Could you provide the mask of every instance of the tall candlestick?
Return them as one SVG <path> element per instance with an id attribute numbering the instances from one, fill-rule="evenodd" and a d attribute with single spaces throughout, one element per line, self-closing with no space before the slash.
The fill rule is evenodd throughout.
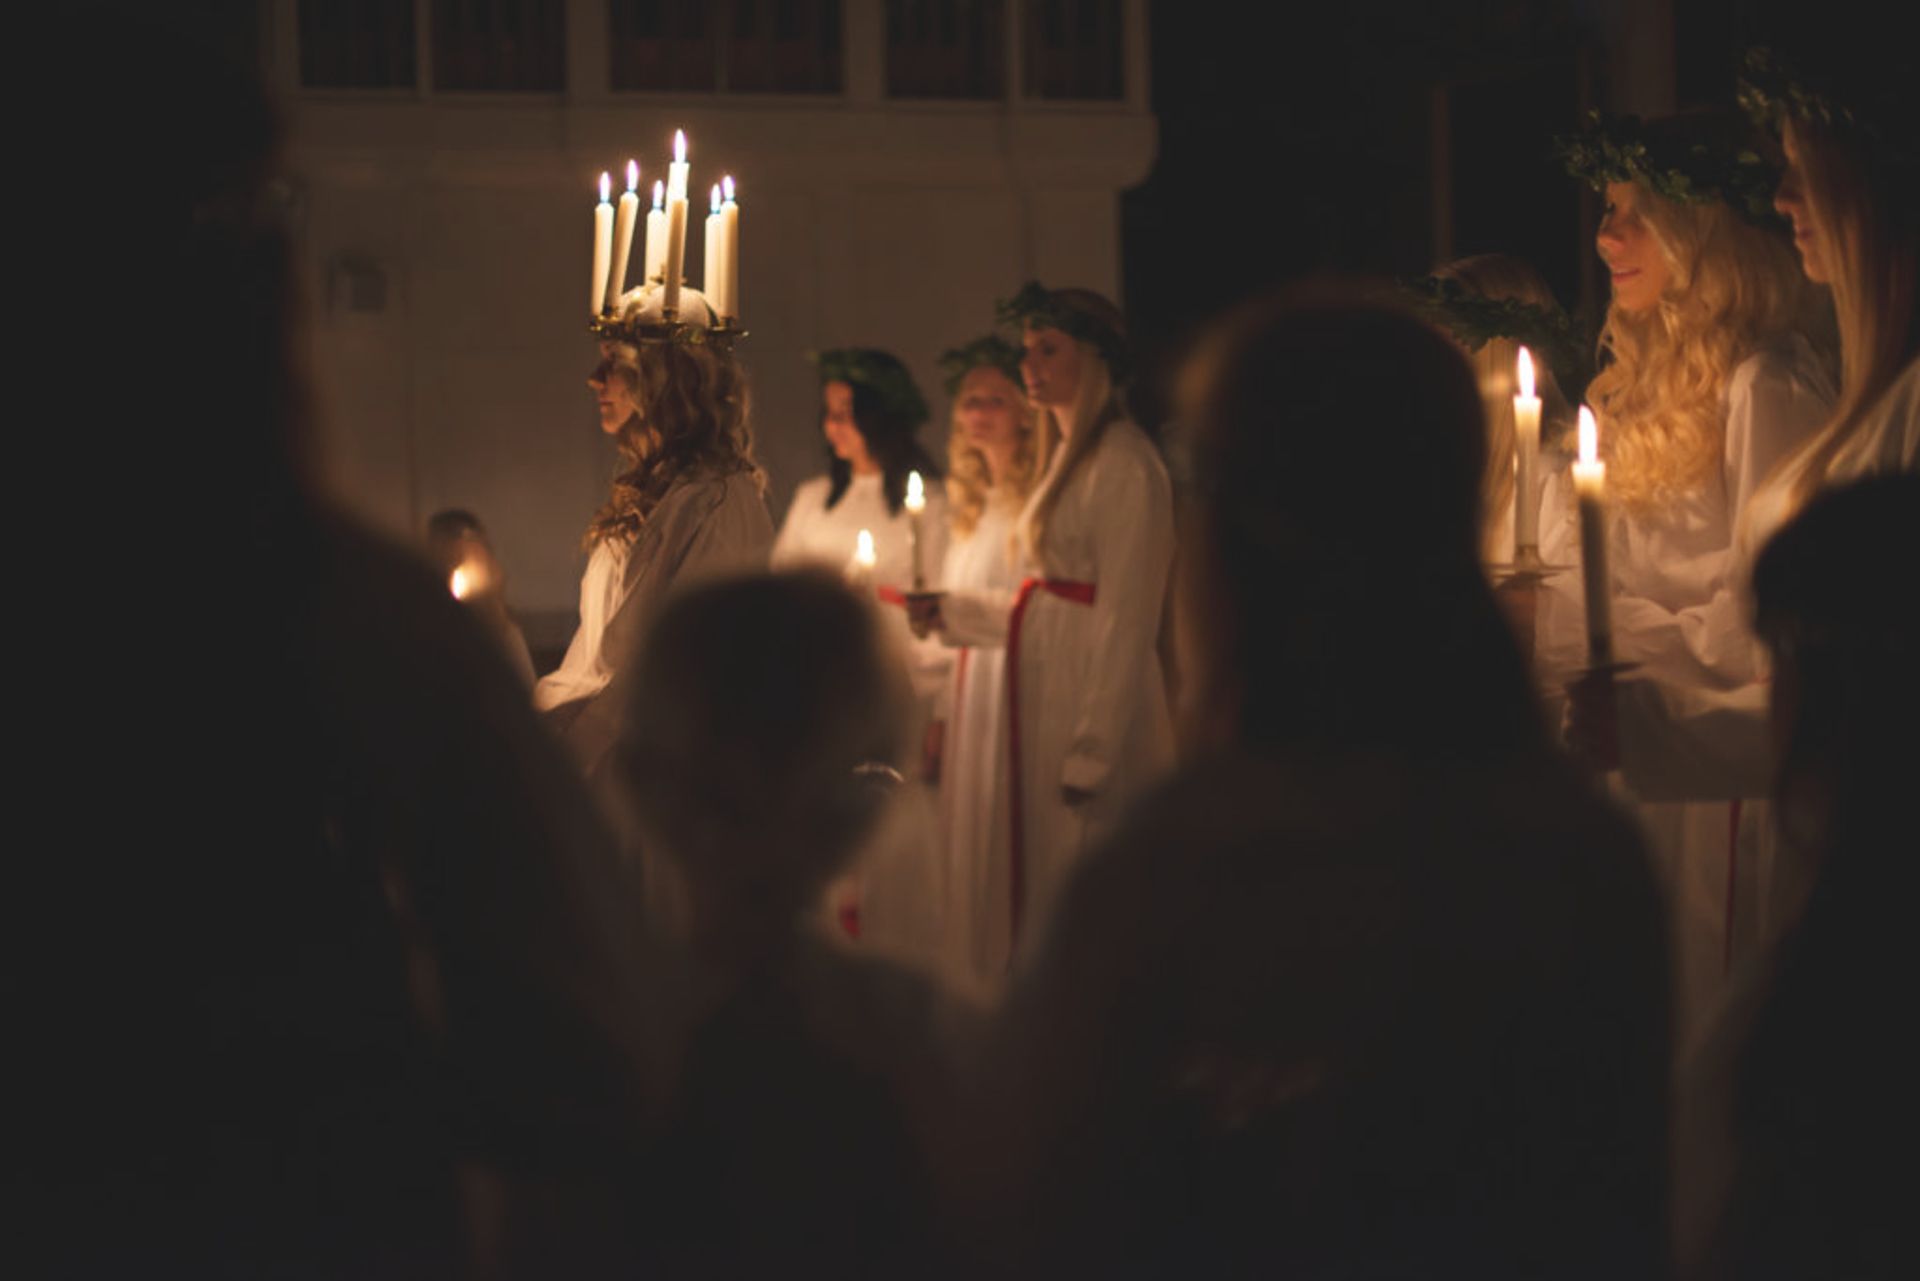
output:
<path id="1" fill-rule="evenodd" d="M 1587 624 L 1589 663 L 1596 668 L 1611 666 L 1613 659 L 1611 640 L 1611 586 L 1608 563 L 1605 463 L 1597 458 L 1597 427 L 1591 410 L 1583 404 L 1579 410 L 1579 459 L 1573 464 L 1572 475 L 1577 497 Z"/>
<path id="2" fill-rule="evenodd" d="M 921 523 L 926 504 L 923 478 L 916 470 L 909 473 L 904 503 L 909 519 L 909 534 L 913 588 L 917 592 L 926 590 L 921 551 Z"/>
<path id="3" fill-rule="evenodd" d="M 630 160 L 627 167 L 627 187 L 619 201 L 613 240 L 613 264 L 605 299 L 605 310 L 614 311 L 624 289 L 638 209 L 637 186 L 640 172 L 636 161 Z"/>
<path id="4" fill-rule="evenodd" d="M 719 312 L 719 300 L 724 289 L 725 274 L 720 188 L 718 184 L 713 184 L 710 197 L 710 212 L 704 223 L 704 264 L 703 286 L 708 302 L 715 312 Z"/>
<path id="5" fill-rule="evenodd" d="M 610 200 L 611 179 L 608 173 L 602 172 L 599 184 L 600 199 L 594 211 L 594 234 L 592 264 L 593 277 L 590 309 L 595 315 L 601 311 L 607 290 L 612 249 L 614 212 Z"/>
<path id="6" fill-rule="evenodd" d="M 739 291 L 739 209 L 735 199 L 734 181 L 729 174 L 722 179 L 722 237 L 725 272 L 723 295 L 719 307 L 722 315 L 730 319 L 740 316 Z"/>
<path id="7" fill-rule="evenodd" d="M 653 187 L 652 206 L 647 216 L 643 268 L 643 283 L 663 282 L 667 243 L 667 215 L 665 209 L 664 182 L 656 180 Z"/>
<path id="8" fill-rule="evenodd" d="M 1529 350 L 1523 345 L 1518 353 L 1518 374 L 1519 392 L 1514 398 L 1515 442 L 1515 469 L 1514 558 L 1516 565 L 1538 560 L 1538 503 L 1535 495 L 1541 411 L 1541 399 L 1535 395 L 1535 370 Z"/>
<path id="9" fill-rule="evenodd" d="M 684 279 L 685 246 L 688 220 L 686 143 L 684 131 L 675 131 L 674 160 L 670 165 L 667 192 L 668 210 L 668 225 L 663 312 L 670 317 L 677 313 L 680 293 Z"/>

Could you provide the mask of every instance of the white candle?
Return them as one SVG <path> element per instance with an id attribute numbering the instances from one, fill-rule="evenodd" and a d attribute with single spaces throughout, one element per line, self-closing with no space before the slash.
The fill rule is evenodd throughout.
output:
<path id="1" fill-rule="evenodd" d="M 640 176 L 637 162 L 630 160 L 627 167 L 627 189 L 619 200 L 613 242 L 613 264 L 605 301 L 606 310 L 614 310 L 624 289 L 638 209 L 637 184 Z"/>
<path id="2" fill-rule="evenodd" d="M 904 501 L 904 505 L 909 517 L 909 532 L 913 586 L 915 591 L 924 591 L 925 583 L 921 553 L 921 523 L 926 504 L 923 479 L 916 470 L 909 473 Z"/>
<path id="3" fill-rule="evenodd" d="M 590 309 L 593 314 L 599 314 L 606 295 L 612 249 L 614 212 L 610 200 L 610 174 L 602 172 L 599 183 L 600 199 L 594 211 L 594 233 L 592 264 L 593 276 Z"/>
<path id="4" fill-rule="evenodd" d="M 870 530 L 863 528 L 858 531 L 855 550 L 847 568 L 846 577 L 850 585 L 861 591 L 870 590 L 877 557 L 873 536 Z"/>
<path id="5" fill-rule="evenodd" d="M 674 160 L 670 166 L 667 191 L 668 215 L 665 291 L 662 308 L 669 314 L 677 312 L 684 275 L 685 246 L 688 220 L 686 143 L 684 131 L 675 131 Z"/>
<path id="6" fill-rule="evenodd" d="M 720 186 L 714 183 L 710 196 L 710 212 L 704 223 L 704 245 L 705 265 L 703 285 L 708 301 L 715 311 L 719 312 L 719 300 L 724 289 L 725 269 L 723 254 Z"/>
<path id="7" fill-rule="evenodd" d="M 647 216 L 643 268 L 643 283 L 662 282 L 664 278 L 663 266 L 666 254 L 667 222 L 664 199 L 664 182 L 656 180 L 653 187 L 652 206 Z"/>
<path id="8" fill-rule="evenodd" d="M 723 316 L 732 319 L 739 317 L 739 209 L 735 199 L 734 181 L 729 175 L 722 179 L 722 204 L 723 256 L 725 271 L 723 296 L 719 306 Z"/>
<path id="9" fill-rule="evenodd" d="M 1571 468 L 1578 506 L 1588 638 L 1589 664 L 1597 668 L 1612 664 L 1610 604 L 1611 598 L 1607 537 L 1605 463 L 1597 458 L 1597 427 L 1591 410 L 1583 404 L 1579 410 L 1579 458 Z"/>
<path id="10" fill-rule="evenodd" d="M 1538 506 L 1535 496 L 1541 409 L 1541 399 L 1535 395 L 1535 371 L 1529 350 L 1523 345 L 1518 353 L 1518 376 L 1519 392 L 1514 398 L 1515 442 L 1515 499 L 1514 534 L 1516 562 L 1538 557 Z"/>

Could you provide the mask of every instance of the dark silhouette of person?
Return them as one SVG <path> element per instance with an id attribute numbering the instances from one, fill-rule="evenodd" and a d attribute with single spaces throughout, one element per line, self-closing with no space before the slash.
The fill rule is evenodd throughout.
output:
<path id="1" fill-rule="evenodd" d="M 1478 567 L 1484 432 L 1476 386 L 1457 350 L 1419 322 L 1330 289 L 1255 302 L 1217 326 L 1187 369 L 1181 419 L 1193 432 L 1196 535 L 1184 549 L 1182 615 L 1199 685 L 1189 739 L 1203 748 L 1078 875 L 1039 954 L 1011 990 L 982 1075 L 980 1140 L 955 1179 L 961 1215 L 981 1216 L 996 1264 L 1114 1276 L 1656 1276 L 1665 1268 L 1668 1013 L 1663 929 L 1652 875 L 1630 830 L 1548 744 L 1521 659 Z"/>

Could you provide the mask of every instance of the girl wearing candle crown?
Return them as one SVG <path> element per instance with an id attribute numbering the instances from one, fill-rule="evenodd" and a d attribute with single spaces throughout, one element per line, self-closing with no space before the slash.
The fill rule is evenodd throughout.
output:
<path id="1" fill-rule="evenodd" d="M 991 994 L 1004 976 L 1011 945 L 1005 727 L 1005 647 L 968 645 L 946 633 L 940 640 L 952 647 L 946 691 L 939 816 L 945 851 L 948 905 L 945 913 L 947 977 L 970 990 Z M 952 408 L 947 489 L 952 535 L 939 585 L 951 592 L 1011 593 L 1021 579 L 1014 526 L 1036 479 L 1035 419 L 1021 382 L 1021 349 L 992 333 L 942 356 Z"/>
<path id="2" fill-rule="evenodd" d="M 1640 666 L 1634 677 L 1727 687 L 1756 678 L 1760 656 L 1738 608 L 1733 547 L 1746 504 L 1766 475 L 1816 428 L 1833 400 L 1822 301 L 1798 273 L 1787 238 L 1764 220 L 1772 174 L 1747 151 L 1747 128 L 1734 118 L 1704 114 L 1655 123 L 1595 121 L 1585 134 L 1560 144 L 1571 171 L 1605 190 L 1606 207 L 1596 243 L 1614 284 L 1601 345 L 1611 360 L 1589 387 L 1604 457 L 1614 656 Z M 1735 932 L 1751 937 L 1765 857 L 1757 815 L 1726 803 L 1686 803 L 1652 780 L 1638 790 L 1638 813 L 1663 868 L 1674 913 L 1679 1026 L 1696 1028 L 1718 999 L 1735 957 Z M 1544 583 L 1538 620 L 1539 655 L 1548 671 L 1577 670 L 1585 661 L 1586 622 L 1579 575 L 1567 573 Z M 1565 474 L 1550 477 L 1542 505 L 1542 554 L 1549 562 L 1577 560 L 1575 505 Z M 1575 732 L 1571 745 L 1603 767 L 1614 765 L 1611 745 Z M 1605 677 L 1591 677 L 1571 691 L 1582 705 L 1609 697 Z"/>
<path id="3" fill-rule="evenodd" d="M 1156 645 L 1174 544 L 1170 477 L 1152 441 L 1125 414 L 1115 388 L 1127 370 L 1122 316 L 1109 300 L 1082 289 L 1049 290 L 1030 282 L 1000 313 L 1022 327 L 1024 383 L 1034 405 L 1042 475 L 1017 522 L 1021 586 L 956 590 L 912 601 L 917 625 L 939 628 L 956 644 L 1006 647 L 1008 790 L 1007 935 L 1015 955 L 1042 931 L 1052 905 L 1083 850 L 1113 827 L 1128 802 L 1172 763 L 1172 743 L 1166 685 Z"/>
<path id="4" fill-rule="evenodd" d="M 667 319 L 661 286 L 647 286 L 624 295 L 614 321 L 599 326 L 601 361 L 589 376 L 602 430 L 618 447 L 621 463 L 607 500 L 590 522 L 584 541 L 589 558 L 580 590 L 580 624 L 559 668 L 536 685 L 535 703 L 565 737 L 591 775 L 598 772 L 621 727 L 622 691 L 638 642 L 672 590 L 694 580 L 762 567 L 774 534 L 763 496 L 765 481 L 753 455 L 745 376 L 726 342 L 704 339 L 714 320 L 701 293 L 681 287 L 676 318 Z"/>

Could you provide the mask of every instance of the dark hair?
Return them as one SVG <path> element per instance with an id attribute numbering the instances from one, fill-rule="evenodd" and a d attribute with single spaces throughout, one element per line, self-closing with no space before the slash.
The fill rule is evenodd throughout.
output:
<path id="1" fill-rule="evenodd" d="M 1492 756 L 1545 742 L 1518 645 L 1498 612 L 1479 563 L 1480 497 L 1485 445 L 1479 389 L 1455 345 L 1409 315 L 1365 300 L 1357 287 L 1317 286 L 1258 300 L 1230 316 L 1199 348 L 1187 371 L 1187 416 L 1193 427 L 1204 560 L 1191 568 L 1212 600 L 1196 624 L 1216 669 L 1211 711 L 1232 721 L 1243 746 L 1258 748 L 1305 741 L 1390 746 L 1447 754 Z"/>
<path id="2" fill-rule="evenodd" d="M 892 765 L 902 748 L 904 693 L 871 611 L 833 575 L 808 571 L 747 577 L 691 590 L 668 606 L 644 644 L 633 673 L 629 728 L 620 750 L 621 772 L 639 814 L 694 883 L 717 897 L 780 911 L 796 908 L 850 858 L 878 810 L 868 764 Z"/>
<path id="3" fill-rule="evenodd" d="M 427 535 L 430 540 L 453 540 L 469 535 L 485 538 L 485 530 L 476 516 L 466 509 L 451 508 L 438 511 L 429 517 L 427 523 Z"/>
<path id="4" fill-rule="evenodd" d="M 890 513 L 898 514 L 905 498 L 908 472 L 919 471 L 927 485 L 944 475 L 942 469 L 918 439 L 917 432 L 924 409 L 917 414 L 897 396 L 892 396 L 863 380 L 830 378 L 826 381 L 846 381 L 851 390 L 853 417 L 870 455 L 883 473 L 882 489 Z M 830 485 L 826 505 L 830 509 L 837 505 L 852 482 L 852 466 L 828 449 Z M 904 364 L 889 352 L 865 348 L 858 353 L 862 361 L 911 381 Z"/>

